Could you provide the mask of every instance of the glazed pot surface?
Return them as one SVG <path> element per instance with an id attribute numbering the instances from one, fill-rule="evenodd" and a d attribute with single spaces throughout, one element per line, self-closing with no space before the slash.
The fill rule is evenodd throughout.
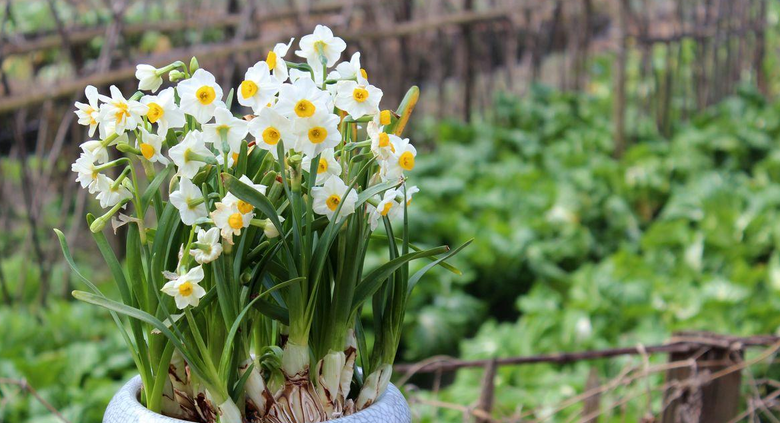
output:
<path id="1" fill-rule="evenodd" d="M 140 376 L 135 376 L 117 392 L 110 402 L 104 415 L 103 423 L 192 423 L 182 420 L 168 417 L 149 411 L 138 400 L 138 394 L 141 389 L 142 385 Z M 352 415 L 331 421 L 342 423 L 411 423 L 411 414 L 408 404 L 399 390 L 394 385 L 389 384 L 387 390 L 376 403 L 361 411 Z"/>

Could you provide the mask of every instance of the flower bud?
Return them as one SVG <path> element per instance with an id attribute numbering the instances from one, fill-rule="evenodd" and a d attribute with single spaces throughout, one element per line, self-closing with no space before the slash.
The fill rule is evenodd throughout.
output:
<path id="1" fill-rule="evenodd" d="M 177 70 L 173 70 L 169 72 L 169 78 L 170 82 L 177 82 L 183 79 L 185 79 L 186 75 L 181 71 Z"/>
<path id="2" fill-rule="evenodd" d="M 271 219 L 265 219 L 264 233 L 267 238 L 271 239 L 279 236 L 279 233 L 276 227 L 270 220 Z"/>
<path id="3" fill-rule="evenodd" d="M 191 62 L 190 60 L 189 68 L 190 74 L 194 73 L 195 71 L 199 69 L 199 65 L 198 61 L 196 57 L 192 57 Z"/>
<path id="4" fill-rule="evenodd" d="M 140 150 L 133 147 L 129 144 L 125 143 L 121 143 L 116 145 L 117 150 L 123 153 L 130 153 L 138 155 L 141 155 L 142 153 Z"/>

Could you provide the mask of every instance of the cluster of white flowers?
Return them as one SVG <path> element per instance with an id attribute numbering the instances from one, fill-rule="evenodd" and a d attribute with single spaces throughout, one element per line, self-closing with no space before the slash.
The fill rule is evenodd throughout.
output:
<path id="1" fill-rule="evenodd" d="M 357 211 L 358 187 L 347 187 L 348 163 L 341 159 L 345 144 L 359 142 L 343 138 L 344 127 L 352 124 L 365 128 L 368 139 L 361 145 L 372 152 L 378 165 L 370 184 L 397 180 L 398 189 L 390 189 L 368 202 L 362 210 L 368 214 L 372 230 L 376 228 L 380 219 L 401 216 L 417 188 L 404 186 L 404 172 L 413 170 L 417 152 L 409 141 L 386 131 L 394 117 L 392 112 L 379 110 L 383 92 L 369 83 L 367 74 L 360 64 L 360 53 L 354 53 L 349 61 L 338 62 L 347 45 L 326 26 L 318 25 L 312 34 L 302 37 L 295 55 L 306 60 L 306 65 L 287 62 L 283 59 L 294 41 L 279 43 L 261 60 L 246 71 L 243 82 L 234 90 L 239 105 L 252 110 L 243 120 L 228 110 L 231 102 L 212 74 L 205 70 L 177 62 L 159 69 L 149 65 L 137 65 L 138 91 L 127 100 L 116 86 L 110 86 L 110 96 L 100 95 L 95 87 L 88 86 L 85 91 L 87 103 L 76 102 L 78 122 L 89 127 L 89 137 L 99 134 L 99 139 L 84 142 L 81 146 L 82 153 L 72 166 L 77 181 L 113 213 L 126 204 L 140 199 L 133 163 L 126 157 L 111 161 L 108 147 L 115 146 L 128 156 L 145 161 L 144 169 L 154 169 L 153 163 L 168 167 L 171 161 L 176 171 L 168 199 L 179 211 L 183 223 L 197 229 L 197 240 L 187 247 L 189 254 L 200 266 L 180 270 L 179 276 L 164 287 L 163 291 L 175 297 L 177 306 L 195 305 L 206 292 L 197 285 L 203 277 L 201 266 L 216 259 L 223 251 L 222 242 L 233 245 L 233 238 L 252 224 L 261 227 L 269 238 L 280 235 L 268 220 L 256 219 L 254 207 L 229 193 L 221 193 L 219 199 L 212 201 L 193 180 L 205 166 L 235 167 L 245 140 L 249 148 L 266 150 L 283 165 L 295 153 L 305 173 L 312 168 L 312 160 L 318 160 L 314 186 L 310 190 L 313 200 L 313 211 L 330 219 L 346 216 Z M 268 188 L 241 174 L 240 180 L 264 195 Z M 108 169 L 127 165 L 115 180 L 104 174 Z M 160 91 L 165 73 L 177 84 Z M 284 147 L 284 157 L 278 157 L 280 141 Z"/>

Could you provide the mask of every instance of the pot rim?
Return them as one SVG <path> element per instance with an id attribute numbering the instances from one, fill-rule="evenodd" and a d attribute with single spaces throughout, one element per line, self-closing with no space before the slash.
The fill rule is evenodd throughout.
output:
<path id="1" fill-rule="evenodd" d="M 108 419 L 109 414 L 114 415 L 120 414 L 137 416 L 140 421 L 147 421 L 157 423 L 194 423 L 191 421 L 183 420 L 166 416 L 149 410 L 141 404 L 138 398 L 142 387 L 141 375 L 136 375 L 127 382 L 115 395 L 107 407 L 104 423 L 109 423 L 115 421 Z M 373 405 L 352 415 L 331 420 L 345 423 L 356 422 L 368 422 L 371 415 L 380 416 L 386 413 L 397 416 L 398 420 L 387 419 L 382 421 L 395 421 L 400 422 L 411 421 L 411 414 L 407 402 L 396 386 L 390 383 L 385 391 Z"/>

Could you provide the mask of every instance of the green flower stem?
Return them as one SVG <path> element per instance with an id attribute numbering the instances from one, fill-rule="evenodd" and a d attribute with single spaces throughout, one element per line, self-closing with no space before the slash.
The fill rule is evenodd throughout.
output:
<path id="1" fill-rule="evenodd" d="M 107 212 L 101 216 L 95 219 L 90 226 L 90 232 L 97 233 L 103 230 L 105 226 L 114 214 L 116 214 L 129 200 L 125 199 L 114 206 Z"/>
<path id="2" fill-rule="evenodd" d="M 191 208 L 193 208 L 205 202 L 205 198 L 201 197 L 202 198 L 192 199 L 188 199 L 187 201 L 187 205 Z"/>
<path id="3" fill-rule="evenodd" d="M 111 190 L 116 190 L 122 183 L 122 182 L 127 176 L 130 171 L 130 167 L 126 167 L 113 183 L 111 186 Z"/>
<path id="4" fill-rule="evenodd" d="M 137 176 L 132 161 L 127 157 L 126 157 L 115 160 L 118 162 L 122 162 L 127 163 L 129 169 L 132 177 L 134 200 L 134 204 L 138 220 L 137 223 L 139 227 L 139 234 L 142 246 L 147 244 L 147 240 L 144 222 L 144 211 L 142 207 L 142 204 Z"/>
<path id="5" fill-rule="evenodd" d="M 112 142 L 118 138 L 118 134 L 114 133 L 107 137 L 102 141 L 101 146 L 105 148 L 106 147 Z"/>
<path id="6" fill-rule="evenodd" d="M 184 63 L 180 61 L 176 61 L 162 68 L 157 69 L 154 73 L 158 76 L 161 76 L 166 73 L 176 68 L 181 68 L 186 71 L 187 69 Z"/>
<path id="7" fill-rule="evenodd" d="M 198 154 L 188 149 L 189 150 L 185 151 L 184 158 L 187 161 L 196 161 L 200 162 L 214 165 L 218 164 L 217 160 L 212 157 L 210 157 Z"/>
<path id="8" fill-rule="evenodd" d="M 126 162 L 122 159 L 118 159 L 98 166 L 95 166 L 95 171 L 100 172 L 117 166 Z"/>
<path id="9" fill-rule="evenodd" d="M 116 146 L 117 150 L 125 154 L 130 153 L 140 156 L 142 156 L 142 154 L 141 150 L 131 146 L 130 144 L 121 143 Z"/>
<path id="10" fill-rule="evenodd" d="M 192 257 L 189 253 L 195 235 L 195 231 L 197 227 L 195 224 L 191 228 L 188 240 L 183 250 L 183 255 L 181 265 L 179 271 L 183 273 L 190 269 L 188 267 Z"/>

